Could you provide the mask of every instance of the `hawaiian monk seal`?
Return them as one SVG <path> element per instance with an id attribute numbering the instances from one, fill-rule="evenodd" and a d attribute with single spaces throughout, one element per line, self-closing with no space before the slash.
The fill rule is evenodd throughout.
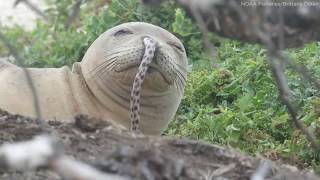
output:
<path id="1" fill-rule="evenodd" d="M 130 104 L 132 85 L 145 51 L 145 47 L 143 41 L 144 37 L 151 37 L 157 44 L 153 59 L 149 66 L 142 86 L 140 108 L 140 128 L 143 133 L 148 134 L 159 134 L 167 125 L 174 115 L 182 98 L 186 79 L 187 58 L 185 50 L 181 42 L 173 35 L 160 27 L 145 23 L 137 22 L 123 24 L 110 29 L 98 37 L 89 48 L 85 54 L 81 62 L 74 63 L 71 72 L 68 67 L 56 68 L 27 68 L 35 85 L 43 117 L 46 119 L 71 120 L 76 114 L 87 114 L 99 118 L 113 121 L 115 123 L 130 128 Z M 0 108 L 13 113 L 34 117 L 35 113 L 31 92 L 22 69 L 12 64 L 0 61 Z"/>

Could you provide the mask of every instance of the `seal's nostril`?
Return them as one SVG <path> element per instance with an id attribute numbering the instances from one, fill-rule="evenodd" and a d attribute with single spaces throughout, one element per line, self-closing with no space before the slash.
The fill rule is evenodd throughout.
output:
<path id="1" fill-rule="evenodd" d="M 156 40 L 150 36 L 142 36 L 142 40 L 144 45 L 147 43 L 148 45 L 149 41 L 151 45 L 155 45 L 156 49 L 158 45 L 158 44 Z"/>
<path id="2" fill-rule="evenodd" d="M 153 60 L 154 64 L 158 65 L 159 64 L 158 60 L 159 62 L 159 59 L 155 57 L 154 58 L 154 62 Z"/>
<path id="3" fill-rule="evenodd" d="M 150 36 L 142 36 L 142 38 L 141 36 L 142 40 L 146 38 L 150 38 Z"/>

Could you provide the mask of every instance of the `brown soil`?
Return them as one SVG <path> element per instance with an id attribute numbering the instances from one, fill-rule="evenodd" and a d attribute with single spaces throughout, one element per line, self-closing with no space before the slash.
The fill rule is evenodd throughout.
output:
<path id="1" fill-rule="evenodd" d="M 49 121 L 52 132 L 58 136 L 64 144 L 66 153 L 78 159 L 93 165 L 105 172 L 114 173 L 128 176 L 133 179 L 150 180 L 167 180 L 171 179 L 180 180 L 196 179 L 194 180 L 209 179 L 205 177 L 212 174 L 214 179 L 237 179 L 242 180 L 249 179 L 253 172 L 255 172 L 261 161 L 261 159 L 249 157 L 238 152 L 230 148 L 225 148 L 200 142 L 166 137 L 154 137 L 132 138 L 130 133 L 119 128 L 116 128 L 107 122 L 84 116 L 79 116 L 75 118 L 75 123 L 66 124 L 56 121 Z M 0 143 L 8 142 L 28 140 L 41 132 L 35 120 L 17 115 L 12 115 L 4 111 L 0 111 Z M 310 173 L 301 172 L 294 168 L 273 163 L 272 170 L 266 179 L 271 180 L 289 179 L 293 180 L 302 179 L 318 179 Z M 55 173 L 43 169 L 36 172 L 6 172 L 2 171 L 0 174 L 0 180 L 18 180 L 31 179 L 35 180 L 46 179 L 53 180 L 60 179 Z"/>

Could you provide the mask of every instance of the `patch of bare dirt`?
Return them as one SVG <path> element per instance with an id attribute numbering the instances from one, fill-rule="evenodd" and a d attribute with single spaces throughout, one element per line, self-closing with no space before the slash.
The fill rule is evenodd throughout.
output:
<path id="1" fill-rule="evenodd" d="M 210 174 L 213 179 L 237 179 L 241 180 L 250 179 L 250 177 L 256 170 L 262 160 L 244 155 L 230 148 L 225 148 L 196 141 L 163 137 L 152 137 L 132 138 L 130 132 L 112 126 L 110 123 L 85 116 L 79 116 L 75 118 L 75 123 L 70 123 L 66 124 L 56 121 L 50 121 L 49 123 L 53 133 L 60 138 L 65 147 L 67 154 L 94 166 L 105 172 L 124 175 L 132 179 L 151 180 L 167 180 L 171 179 L 178 180 L 193 180 L 209 179 Z M 12 115 L 4 111 L 0 111 L 0 143 L 28 140 L 41 132 L 35 120 L 17 115 Z M 266 180 L 270 180 L 291 179 L 291 180 L 304 179 L 314 180 L 319 179 L 310 173 L 298 171 L 297 169 L 272 163 L 272 168 Z M 57 175 L 44 169 L 40 169 L 35 172 L 0 172 L 0 179 L 5 180 L 13 179 L 18 180 L 30 179 L 37 180 L 45 179 L 54 180 L 60 179 Z"/>

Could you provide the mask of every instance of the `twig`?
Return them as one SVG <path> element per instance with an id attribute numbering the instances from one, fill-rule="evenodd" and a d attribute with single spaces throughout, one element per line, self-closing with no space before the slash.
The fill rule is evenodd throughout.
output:
<path id="1" fill-rule="evenodd" d="M 160 5 L 162 0 L 141 0 L 142 3 L 150 6 L 159 6 Z"/>
<path id="2" fill-rule="evenodd" d="M 10 43 L 6 38 L 2 32 L 0 32 L 0 39 L 3 43 L 8 49 L 11 55 L 15 58 L 17 63 L 22 69 L 26 77 L 27 83 L 32 93 L 33 99 L 33 103 L 35 108 L 35 112 L 37 117 L 37 122 L 40 127 L 44 132 L 48 132 L 49 131 L 48 127 L 46 123 L 43 119 L 39 103 L 39 98 L 33 82 L 29 72 L 28 69 L 24 68 L 24 60 L 22 59 L 17 51 Z"/>
<path id="3" fill-rule="evenodd" d="M 234 170 L 237 166 L 237 164 L 235 163 L 230 163 L 230 164 L 220 167 L 219 168 L 212 172 L 210 176 L 213 177 L 217 177 L 222 176 L 222 175 L 227 173 L 231 171 L 232 170 Z"/>
<path id="4" fill-rule="evenodd" d="M 78 17 L 80 12 L 80 8 L 82 4 L 85 1 L 83 0 L 77 0 L 72 9 L 72 11 L 69 17 L 68 18 L 67 23 L 65 25 L 65 29 L 69 29 L 72 24 Z"/>
<path id="5" fill-rule="evenodd" d="M 26 4 L 25 5 L 29 7 L 30 9 L 43 18 L 45 22 L 48 22 L 48 18 L 46 14 L 45 14 L 35 5 L 28 0 L 16 0 L 14 4 L 14 7 L 18 5 L 18 4 L 22 2 Z"/>
<path id="6" fill-rule="evenodd" d="M 198 23 L 201 33 L 202 31 L 204 43 L 206 49 L 209 53 L 211 57 L 212 61 L 212 65 L 214 68 L 218 68 L 219 66 L 217 62 L 216 63 L 217 57 L 217 52 L 215 46 L 210 42 L 208 34 L 209 34 L 209 29 L 208 31 L 207 26 L 200 13 L 198 9 L 197 10 L 193 4 L 194 3 L 198 3 L 195 1 L 189 1 L 184 3 L 188 4 L 189 8 L 195 19 L 195 21 Z"/>
<path id="7" fill-rule="evenodd" d="M 0 167 L 13 170 L 20 170 L 24 171 L 29 170 L 34 170 L 40 167 L 44 167 L 58 173 L 62 177 L 67 180 L 123 180 L 127 180 L 124 177 L 113 174 L 108 174 L 100 171 L 88 165 L 76 160 L 72 159 L 64 154 L 63 148 L 61 144 L 59 144 L 57 140 L 50 136 L 46 135 L 40 135 L 29 141 L 9 144 L 5 144 L 0 147 Z"/>
<path id="8" fill-rule="evenodd" d="M 274 53 L 270 50 L 269 49 L 268 58 L 268 63 L 274 79 L 276 81 L 279 94 L 280 97 L 283 103 L 287 108 L 288 112 L 290 115 L 293 123 L 295 127 L 299 129 L 306 137 L 307 139 L 311 144 L 314 149 L 315 150 L 319 150 L 320 148 L 316 141 L 315 137 L 307 130 L 299 120 L 297 117 L 297 108 L 292 105 L 291 100 L 291 95 L 290 90 L 288 86 L 287 80 L 284 73 L 282 66 L 276 60 L 276 56 L 274 56 L 278 53 Z"/>
<path id="9" fill-rule="evenodd" d="M 265 178 L 268 174 L 271 169 L 271 162 L 267 161 L 262 161 L 264 162 L 260 163 L 259 167 L 257 169 L 254 174 L 253 173 L 250 179 L 253 180 L 264 180 Z"/>
<path id="10" fill-rule="evenodd" d="M 316 79 L 303 64 L 299 64 L 295 63 L 291 60 L 285 55 L 281 52 L 279 52 L 278 55 L 280 60 L 284 61 L 285 65 L 286 64 L 292 69 L 296 72 L 300 74 L 306 80 L 312 82 L 319 91 L 320 91 L 320 84 L 319 80 Z"/>
<path id="11" fill-rule="evenodd" d="M 287 82 L 283 67 L 284 59 L 283 61 L 284 56 L 281 56 L 281 51 L 284 47 L 284 24 L 283 13 L 282 9 L 278 9 L 278 14 L 280 27 L 278 31 L 278 44 L 277 48 L 281 50 L 277 50 L 273 51 L 272 48 L 274 47 L 269 47 L 269 52 L 267 53 L 272 53 L 274 54 L 269 54 L 268 60 L 269 64 L 271 67 L 271 71 L 273 72 L 273 76 L 275 79 L 278 85 L 278 89 L 280 97 L 285 105 L 286 105 L 289 113 L 290 114 L 295 127 L 299 129 L 306 137 L 307 139 L 315 150 L 320 150 L 320 146 L 318 145 L 314 136 L 305 128 L 304 128 L 303 124 L 299 121 L 297 111 L 298 113 L 298 109 L 294 106 L 292 105 L 291 98 L 290 89 Z M 279 61 L 279 66 L 275 67 L 276 63 L 274 61 L 276 57 Z"/>

